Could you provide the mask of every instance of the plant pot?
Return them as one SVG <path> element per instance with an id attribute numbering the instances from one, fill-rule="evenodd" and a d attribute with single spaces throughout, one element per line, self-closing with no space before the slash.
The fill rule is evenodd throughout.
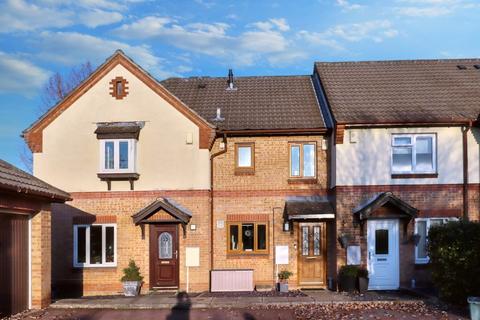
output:
<path id="1" fill-rule="evenodd" d="M 470 306 L 470 315 L 472 320 L 480 320 L 480 297 L 469 297 L 468 300 L 467 300 Z"/>
<path id="2" fill-rule="evenodd" d="M 288 282 L 279 282 L 278 285 L 278 291 L 284 293 L 288 293 L 289 289 L 288 288 Z"/>
<path id="3" fill-rule="evenodd" d="M 367 277 L 359 277 L 358 280 L 358 289 L 359 293 L 364 293 L 368 290 L 369 278 Z"/>
<path id="4" fill-rule="evenodd" d="M 131 297 L 139 295 L 140 290 L 142 283 L 141 281 L 125 281 L 124 280 L 123 285 L 124 296 Z"/>
<path id="5" fill-rule="evenodd" d="M 339 284 L 340 288 L 341 291 L 352 292 L 354 292 L 356 288 L 356 277 L 352 276 L 341 276 L 339 280 Z"/>

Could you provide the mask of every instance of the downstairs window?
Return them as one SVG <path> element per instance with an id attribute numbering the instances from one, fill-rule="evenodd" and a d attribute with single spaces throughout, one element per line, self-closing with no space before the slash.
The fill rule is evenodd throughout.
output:
<path id="1" fill-rule="evenodd" d="M 266 223 L 229 223 L 228 226 L 227 251 L 230 253 L 237 253 L 241 254 L 246 253 L 268 253 L 267 245 L 268 239 L 268 229 Z"/>
<path id="2" fill-rule="evenodd" d="M 74 225 L 74 267 L 107 267 L 116 266 L 116 224 L 96 224 L 94 225 Z"/>
<path id="3" fill-rule="evenodd" d="M 450 221 L 454 221 L 459 220 L 456 218 L 416 218 L 415 221 L 415 233 L 420 236 L 419 242 L 416 246 L 415 251 L 415 264 L 425 264 L 429 262 L 428 251 L 427 253 L 428 243 L 428 232 L 431 227 L 444 224 Z"/>

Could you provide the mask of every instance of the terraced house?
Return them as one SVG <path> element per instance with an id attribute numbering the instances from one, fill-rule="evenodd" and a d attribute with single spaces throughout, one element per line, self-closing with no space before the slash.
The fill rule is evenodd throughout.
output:
<path id="1" fill-rule="evenodd" d="M 34 154 L 34 175 L 68 192 L 74 200 L 63 204 L 52 204 L 52 288 L 56 295 L 80 294 L 85 295 L 113 294 L 121 290 L 120 275 L 130 259 L 135 260 L 146 279 L 142 289 L 176 289 L 194 291 L 249 290 L 274 287 L 279 269 L 293 271 L 290 286 L 294 288 L 333 288 L 339 267 L 345 264 L 361 264 L 369 267 L 372 289 L 395 289 L 413 283 L 428 282 L 426 247 L 428 227 L 460 217 L 478 219 L 478 148 L 476 122 L 480 97 L 477 91 L 480 73 L 470 60 L 346 63 L 316 63 L 313 75 L 264 77 L 223 77 L 172 78 L 159 82 L 118 50 L 73 92 L 25 131 L 24 136 Z"/>

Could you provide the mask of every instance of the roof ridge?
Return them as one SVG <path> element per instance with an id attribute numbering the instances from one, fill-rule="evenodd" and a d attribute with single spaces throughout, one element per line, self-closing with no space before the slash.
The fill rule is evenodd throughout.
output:
<path id="1" fill-rule="evenodd" d="M 408 59 L 386 60 L 369 60 L 347 61 L 315 61 L 314 64 L 317 65 L 323 65 L 330 64 L 328 65 L 341 64 L 403 64 L 414 63 L 412 64 L 419 63 L 417 64 L 425 63 L 429 63 L 462 62 L 480 62 L 480 58 L 454 58 L 450 59 Z"/>
<path id="2" fill-rule="evenodd" d="M 310 75 L 270 75 L 266 76 L 258 75 L 252 75 L 250 76 L 234 76 L 235 79 L 239 79 L 260 78 L 309 78 L 312 76 Z M 159 82 L 162 82 L 170 80 L 212 80 L 227 79 L 227 77 L 215 76 L 214 77 L 210 76 L 193 76 L 189 77 L 170 77 Z"/>

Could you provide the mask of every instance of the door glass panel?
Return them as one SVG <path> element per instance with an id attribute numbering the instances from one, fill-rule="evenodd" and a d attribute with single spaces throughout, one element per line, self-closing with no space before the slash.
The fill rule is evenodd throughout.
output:
<path id="1" fill-rule="evenodd" d="M 162 232 L 164 233 L 161 233 L 158 239 L 159 244 L 159 259 L 171 259 L 172 257 L 172 238 L 171 234 L 167 232 Z"/>
<path id="2" fill-rule="evenodd" d="M 90 229 L 90 264 L 101 264 L 102 262 L 102 226 L 91 226 Z"/>
<path id="3" fill-rule="evenodd" d="M 266 250 L 266 225 L 258 225 L 257 227 L 258 239 L 257 237 L 258 246 L 258 250 Z"/>
<path id="4" fill-rule="evenodd" d="M 309 252 L 309 246 L 308 227 L 304 226 L 303 228 L 302 226 L 302 255 L 304 256 L 308 256 Z"/>
<path id="5" fill-rule="evenodd" d="M 78 227 L 77 230 L 77 262 L 80 263 L 85 263 L 86 261 L 86 227 Z"/>
<path id="6" fill-rule="evenodd" d="M 230 225 L 230 250 L 238 250 L 238 246 L 239 234 L 238 236 L 239 229 L 238 225 Z"/>
<path id="7" fill-rule="evenodd" d="M 417 258 L 427 258 L 426 245 L 427 230 L 426 221 L 417 221 L 417 234 L 420 235 L 420 240 L 417 246 Z"/>
<path id="8" fill-rule="evenodd" d="M 314 250 L 314 255 L 318 256 L 319 254 L 320 256 L 320 228 L 319 226 L 315 226 L 313 229 Z"/>
<path id="9" fill-rule="evenodd" d="M 114 262 L 114 249 L 115 245 L 114 240 L 114 227 L 105 227 L 106 239 L 106 262 Z"/>
<path id="10" fill-rule="evenodd" d="M 243 250 L 246 251 L 252 251 L 254 246 L 254 228 L 253 224 L 243 224 L 242 227 L 242 236 Z"/>
<path id="11" fill-rule="evenodd" d="M 377 229 L 379 230 L 375 230 L 375 254 L 388 254 L 389 252 L 388 244 L 389 240 L 388 233 L 388 229 Z"/>

